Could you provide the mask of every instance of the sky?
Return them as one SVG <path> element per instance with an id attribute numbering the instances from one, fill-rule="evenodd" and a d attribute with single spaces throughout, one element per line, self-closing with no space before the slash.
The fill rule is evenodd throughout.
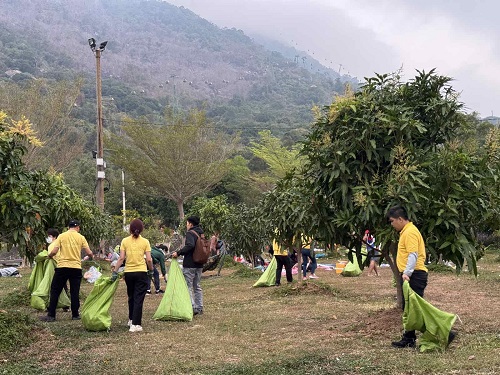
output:
<path id="1" fill-rule="evenodd" d="M 500 116 L 500 1 L 495 0 L 288 0 L 166 0 L 171 4 L 183 6 L 220 27 L 237 28 L 251 36 L 257 34 L 276 40 L 306 52 L 323 64 L 343 74 L 348 74 L 362 80 L 377 73 L 392 73 L 402 68 L 404 79 L 410 79 L 416 75 L 416 69 L 427 71 L 436 67 L 436 72 L 453 78 L 452 86 L 458 92 L 467 112 L 478 112 L 481 117 Z"/>

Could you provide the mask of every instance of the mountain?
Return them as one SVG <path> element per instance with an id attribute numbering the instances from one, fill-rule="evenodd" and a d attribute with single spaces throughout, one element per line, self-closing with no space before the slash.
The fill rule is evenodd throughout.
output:
<path id="1" fill-rule="evenodd" d="M 20 82 L 41 77 L 58 80 L 84 76 L 85 84 L 75 115 L 92 123 L 95 119 L 95 59 L 88 45 L 88 38 L 95 38 L 96 42 L 109 41 L 100 59 L 103 80 L 102 89 L 105 111 L 110 117 L 126 114 L 133 116 L 159 116 L 166 104 L 181 109 L 193 106 L 203 106 L 214 121 L 230 131 L 243 130 L 244 135 L 252 137 L 258 129 L 269 128 L 280 134 L 307 126 L 312 119 L 311 108 L 313 104 L 322 105 L 328 104 L 334 95 L 344 90 L 344 84 L 350 77 L 340 77 L 331 71 L 326 74 L 314 63 L 314 69 L 305 66 L 304 60 L 285 56 L 276 50 L 270 51 L 237 29 L 221 29 L 185 8 L 154 0 L 2 0 L 0 11 L 0 79 Z"/>

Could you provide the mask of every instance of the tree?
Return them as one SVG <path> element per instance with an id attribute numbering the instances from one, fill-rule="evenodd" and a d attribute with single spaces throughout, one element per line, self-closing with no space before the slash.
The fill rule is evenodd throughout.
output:
<path id="1" fill-rule="evenodd" d="M 75 120 L 70 117 L 82 85 L 82 80 L 77 80 L 73 82 L 64 81 L 53 84 L 41 79 L 36 81 L 31 80 L 26 85 L 22 86 L 13 83 L 0 86 L 0 107 L 16 120 L 28 118 L 37 137 L 43 144 L 26 144 L 27 151 L 22 160 L 29 170 L 54 168 L 57 172 L 66 169 L 76 156 L 82 153 L 84 142 L 83 131 L 75 126 Z"/>
<path id="2" fill-rule="evenodd" d="M 284 178 L 286 174 L 299 169 L 303 164 L 304 158 L 299 155 L 300 148 L 296 145 L 289 149 L 282 146 L 279 138 L 272 136 L 269 130 L 259 131 L 260 142 L 251 142 L 250 149 L 255 156 L 263 160 L 267 165 L 269 169 L 269 172 L 257 177 L 258 180 L 265 191 L 269 190 L 276 182 L 279 178 Z"/>
<path id="3" fill-rule="evenodd" d="M 28 171 L 22 161 L 23 156 L 26 152 L 26 144 L 35 145 L 40 143 L 36 137 L 29 121 L 13 121 L 4 113 L 0 111 L 0 221 L 2 225 L 0 229 L 0 241 L 12 245 L 19 246 L 20 254 L 27 256 L 31 261 L 45 243 L 46 231 L 50 226 L 61 229 L 66 226 L 70 218 L 78 218 L 82 225 L 82 232 L 87 238 L 90 243 L 96 246 L 101 239 L 110 238 L 113 234 L 110 216 L 101 212 L 98 207 L 82 199 L 64 183 L 62 175 L 44 171 Z"/>
<path id="4" fill-rule="evenodd" d="M 171 111 L 166 111 L 165 118 L 165 124 L 160 126 L 147 123 L 140 123 L 129 119 L 122 128 L 124 135 L 111 137 L 109 141 L 113 150 L 111 159 L 113 163 L 120 166 L 137 182 L 144 186 L 149 186 L 153 188 L 159 193 L 177 204 L 180 220 L 184 221 L 184 203 L 191 198 L 207 191 L 220 181 L 227 171 L 227 161 L 236 146 L 236 138 L 215 132 L 207 120 L 204 112 L 195 109 L 190 111 L 187 115 L 174 115 Z"/>
<path id="5" fill-rule="evenodd" d="M 465 260 L 470 270 L 476 272 L 476 261 L 481 254 L 481 248 L 476 239 L 477 230 L 485 225 L 486 218 L 498 228 L 498 190 L 494 192 L 485 186 L 498 178 L 498 170 L 488 157 L 485 148 L 470 148 L 466 141 L 471 128 L 457 95 L 449 84 L 450 78 L 438 75 L 433 70 L 428 73 L 419 72 L 414 79 L 403 84 L 399 74 L 379 75 L 367 79 L 359 92 L 338 98 L 329 106 L 317 111 L 317 119 L 305 143 L 303 153 L 308 158 L 303 173 L 313 195 L 313 203 L 322 214 L 320 219 L 336 243 L 356 246 L 358 258 L 361 245 L 359 234 L 369 227 L 383 243 L 382 250 L 394 273 L 398 273 L 394 261 L 397 249 L 396 234 L 387 224 L 385 214 L 390 207 L 400 203 L 408 209 L 411 221 L 416 221 L 425 239 L 427 250 L 437 258 L 440 254 L 445 259 L 452 260 L 460 272 Z M 398 288 L 398 303 L 402 301 L 402 291 Z"/>
<path id="6" fill-rule="evenodd" d="M 253 206 L 257 204 L 261 197 L 261 193 L 252 176 L 249 166 L 249 161 L 240 155 L 237 155 L 228 161 L 228 171 L 224 177 L 212 190 L 209 194 L 215 196 L 224 194 L 228 199 L 229 203 L 234 204 L 245 203 L 246 205 Z"/>
<path id="7" fill-rule="evenodd" d="M 224 238 L 229 252 L 233 254 L 243 254 L 247 259 L 253 263 L 256 255 L 261 253 L 264 245 L 269 244 L 272 237 L 272 227 L 269 226 L 267 221 L 263 218 L 261 210 L 257 207 L 250 208 L 243 204 L 233 206 L 232 205 L 221 232 L 224 234 Z"/>
<path id="8" fill-rule="evenodd" d="M 230 213 L 230 207 L 227 201 L 227 197 L 223 195 L 221 195 L 211 198 L 199 197 L 195 198 L 190 210 L 190 215 L 196 215 L 200 218 L 206 237 L 218 232 L 223 238 L 225 235 L 223 229 Z"/>

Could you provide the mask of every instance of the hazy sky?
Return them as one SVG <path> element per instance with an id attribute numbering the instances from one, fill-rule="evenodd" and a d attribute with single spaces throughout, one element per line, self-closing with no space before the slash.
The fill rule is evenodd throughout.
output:
<path id="1" fill-rule="evenodd" d="M 307 52 L 326 66 L 361 79 L 374 73 L 391 73 L 403 67 L 404 78 L 412 78 L 416 70 L 436 68 L 438 73 L 454 78 L 453 87 L 460 92 L 468 111 L 478 111 L 483 117 L 493 114 L 500 117 L 500 1 L 496 0 L 240 0 L 166 0 L 172 4 L 186 7 L 202 17 L 221 27 L 242 29 L 247 34 L 257 33 L 280 41 Z"/>

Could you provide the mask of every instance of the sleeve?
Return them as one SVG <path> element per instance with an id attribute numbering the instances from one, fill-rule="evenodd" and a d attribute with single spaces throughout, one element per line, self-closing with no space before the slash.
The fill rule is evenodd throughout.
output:
<path id="1" fill-rule="evenodd" d="M 194 251 L 196 241 L 197 237 L 192 231 L 188 231 L 186 234 L 186 241 L 184 247 L 178 251 L 178 255 L 186 255 L 193 251 Z"/>
<path id="2" fill-rule="evenodd" d="M 165 257 L 163 253 L 164 252 L 160 252 L 159 257 L 159 262 L 162 274 L 162 275 L 166 275 L 165 261 Z"/>
<path id="3" fill-rule="evenodd" d="M 89 250 L 90 248 L 86 239 L 83 235 L 82 237 L 82 249 L 88 248 Z"/>
<path id="4" fill-rule="evenodd" d="M 417 262 L 418 254 L 415 252 L 413 252 L 409 254 L 405 270 L 402 272 L 406 275 L 410 277 L 414 271 Z"/>
<path id="5" fill-rule="evenodd" d="M 417 233 L 410 233 L 407 238 L 405 242 L 405 246 L 408 253 L 418 253 L 419 235 L 418 237 Z"/>
<path id="6" fill-rule="evenodd" d="M 57 247 L 59 250 L 60 246 L 60 241 L 59 237 L 55 239 L 56 240 L 51 243 L 52 247 L 52 249 L 55 247 Z M 50 249 L 49 253 L 51 251 Z"/>

